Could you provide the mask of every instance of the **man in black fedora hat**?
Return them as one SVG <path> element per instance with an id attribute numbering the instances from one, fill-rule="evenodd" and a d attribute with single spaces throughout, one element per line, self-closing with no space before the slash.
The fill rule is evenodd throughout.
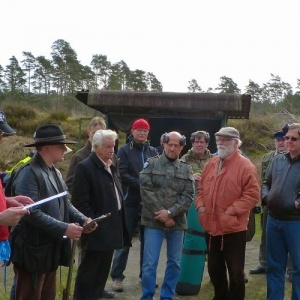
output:
<path id="1" fill-rule="evenodd" d="M 65 196 L 62 195 L 53 200 L 38 206 L 32 208 L 30 215 L 24 217 L 14 229 L 11 234 L 12 252 L 12 260 L 17 281 L 16 288 L 16 299 L 21 300 L 25 299 L 40 300 L 54 300 L 56 292 L 56 270 L 59 265 L 67 265 L 69 261 L 68 253 L 70 249 L 70 243 L 69 239 L 78 240 L 82 233 L 88 233 L 94 230 L 94 227 L 88 230 L 83 230 L 82 226 L 91 220 L 82 214 L 71 205 Z M 55 168 L 54 164 L 63 160 L 64 155 L 67 149 L 65 144 L 74 144 L 75 142 L 67 139 L 61 127 L 56 125 L 49 124 L 39 127 L 34 134 L 34 142 L 24 146 L 27 147 L 35 147 L 37 152 L 33 157 L 31 161 L 20 168 L 13 177 L 11 191 L 13 195 L 17 195 L 24 194 L 36 201 L 56 195 L 68 190 L 59 171 Z"/>

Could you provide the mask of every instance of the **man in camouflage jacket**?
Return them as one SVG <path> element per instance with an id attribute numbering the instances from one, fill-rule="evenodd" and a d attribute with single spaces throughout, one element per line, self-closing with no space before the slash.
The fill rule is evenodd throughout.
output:
<path id="1" fill-rule="evenodd" d="M 148 159 L 140 175 L 141 196 L 143 204 L 142 211 L 142 223 L 145 227 L 144 240 L 144 254 L 142 278 L 142 290 L 143 294 L 140 300 L 152 299 L 155 292 L 156 276 L 156 272 L 163 239 L 166 238 L 167 244 L 167 265 L 163 282 L 160 293 L 160 299 L 173 299 L 174 296 L 176 283 L 180 273 L 180 261 L 183 242 L 184 229 L 186 228 L 186 212 L 189 208 L 193 200 L 194 194 L 194 182 L 191 170 L 189 165 L 179 159 L 179 155 L 185 143 L 185 138 L 177 132 L 171 132 L 165 134 L 163 141 L 164 151 L 162 155 Z"/>

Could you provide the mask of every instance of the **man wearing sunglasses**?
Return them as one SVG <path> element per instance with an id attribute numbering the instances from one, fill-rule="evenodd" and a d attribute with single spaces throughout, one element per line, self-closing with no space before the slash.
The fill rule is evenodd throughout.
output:
<path id="1" fill-rule="evenodd" d="M 266 249 L 267 263 L 267 269 L 266 273 L 267 281 L 267 299 L 284 299 L 285 274 L 288 252 L 293 262 L 292 281 L 292 299 L 300 299 L 300 253 L 299 249 L 300 245 L 300 207 L 297 195 L 300 190 L 300 123 L 293 123 L 283 128 L 285 135 L 286 147 L 287 153 L 277 155 L 273 160 L 268 170 L 262 186 L 262 198 L 267 204 L 268 210 L 267 235 L 267 245 Z"/>
<path id="2" fill-rule="evenodd" d="M 265 274 L 267 265 L 266 258 L 266 228 L 268 212 L 266 203 L 262 199 L 261 204 L 262 208 L 261 221 L 261 228 L 262 232 L 261 237 L 261 243 L 259 247 L 259 265 L 256 269 L 251 269 L 249 273 L 253 275 L 260 274 Z M 261 170 L 261 181 L 262 183 L 267 172 L 269 166 L 275 156 L 286 151 L 285 140 L 285 134 L 283 131 L 279 131 L 273 134 L 275 150 L 273 150 L 265 154 L 262 159 Z"/>

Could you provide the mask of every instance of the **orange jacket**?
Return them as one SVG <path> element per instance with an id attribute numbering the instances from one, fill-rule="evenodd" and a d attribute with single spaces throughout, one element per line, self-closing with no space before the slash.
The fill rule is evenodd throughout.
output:
<path id="1" fill-rule="evenodd" d="M 260 187 L 258 173 L 254 165 L 237 150 L 233 153 L 224 159 L 222 167 L 218 175 L 217 173 L 219 167 L 220 157 L 214 157 L 206 164 L 202 172 L 202 176 L 197 189 L 196 208 L 204 206 L 206 210 L 200 213 L 200 223 L 209 234 L 214 236 L 232 233 L 247 230 L 248 219 L 250 210 L 253 208 L 260 198 Z"/>

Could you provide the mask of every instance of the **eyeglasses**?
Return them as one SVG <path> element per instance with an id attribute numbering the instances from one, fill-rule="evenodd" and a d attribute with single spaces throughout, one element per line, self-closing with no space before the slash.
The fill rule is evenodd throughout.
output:
<path id="1" fill-rule="evenodd" d="M 290 140 L 294 142 L 298 140 L 299 140 L 299 138 L 287 136 L 286 136 L 283 138 L 287 141 Z"/>

